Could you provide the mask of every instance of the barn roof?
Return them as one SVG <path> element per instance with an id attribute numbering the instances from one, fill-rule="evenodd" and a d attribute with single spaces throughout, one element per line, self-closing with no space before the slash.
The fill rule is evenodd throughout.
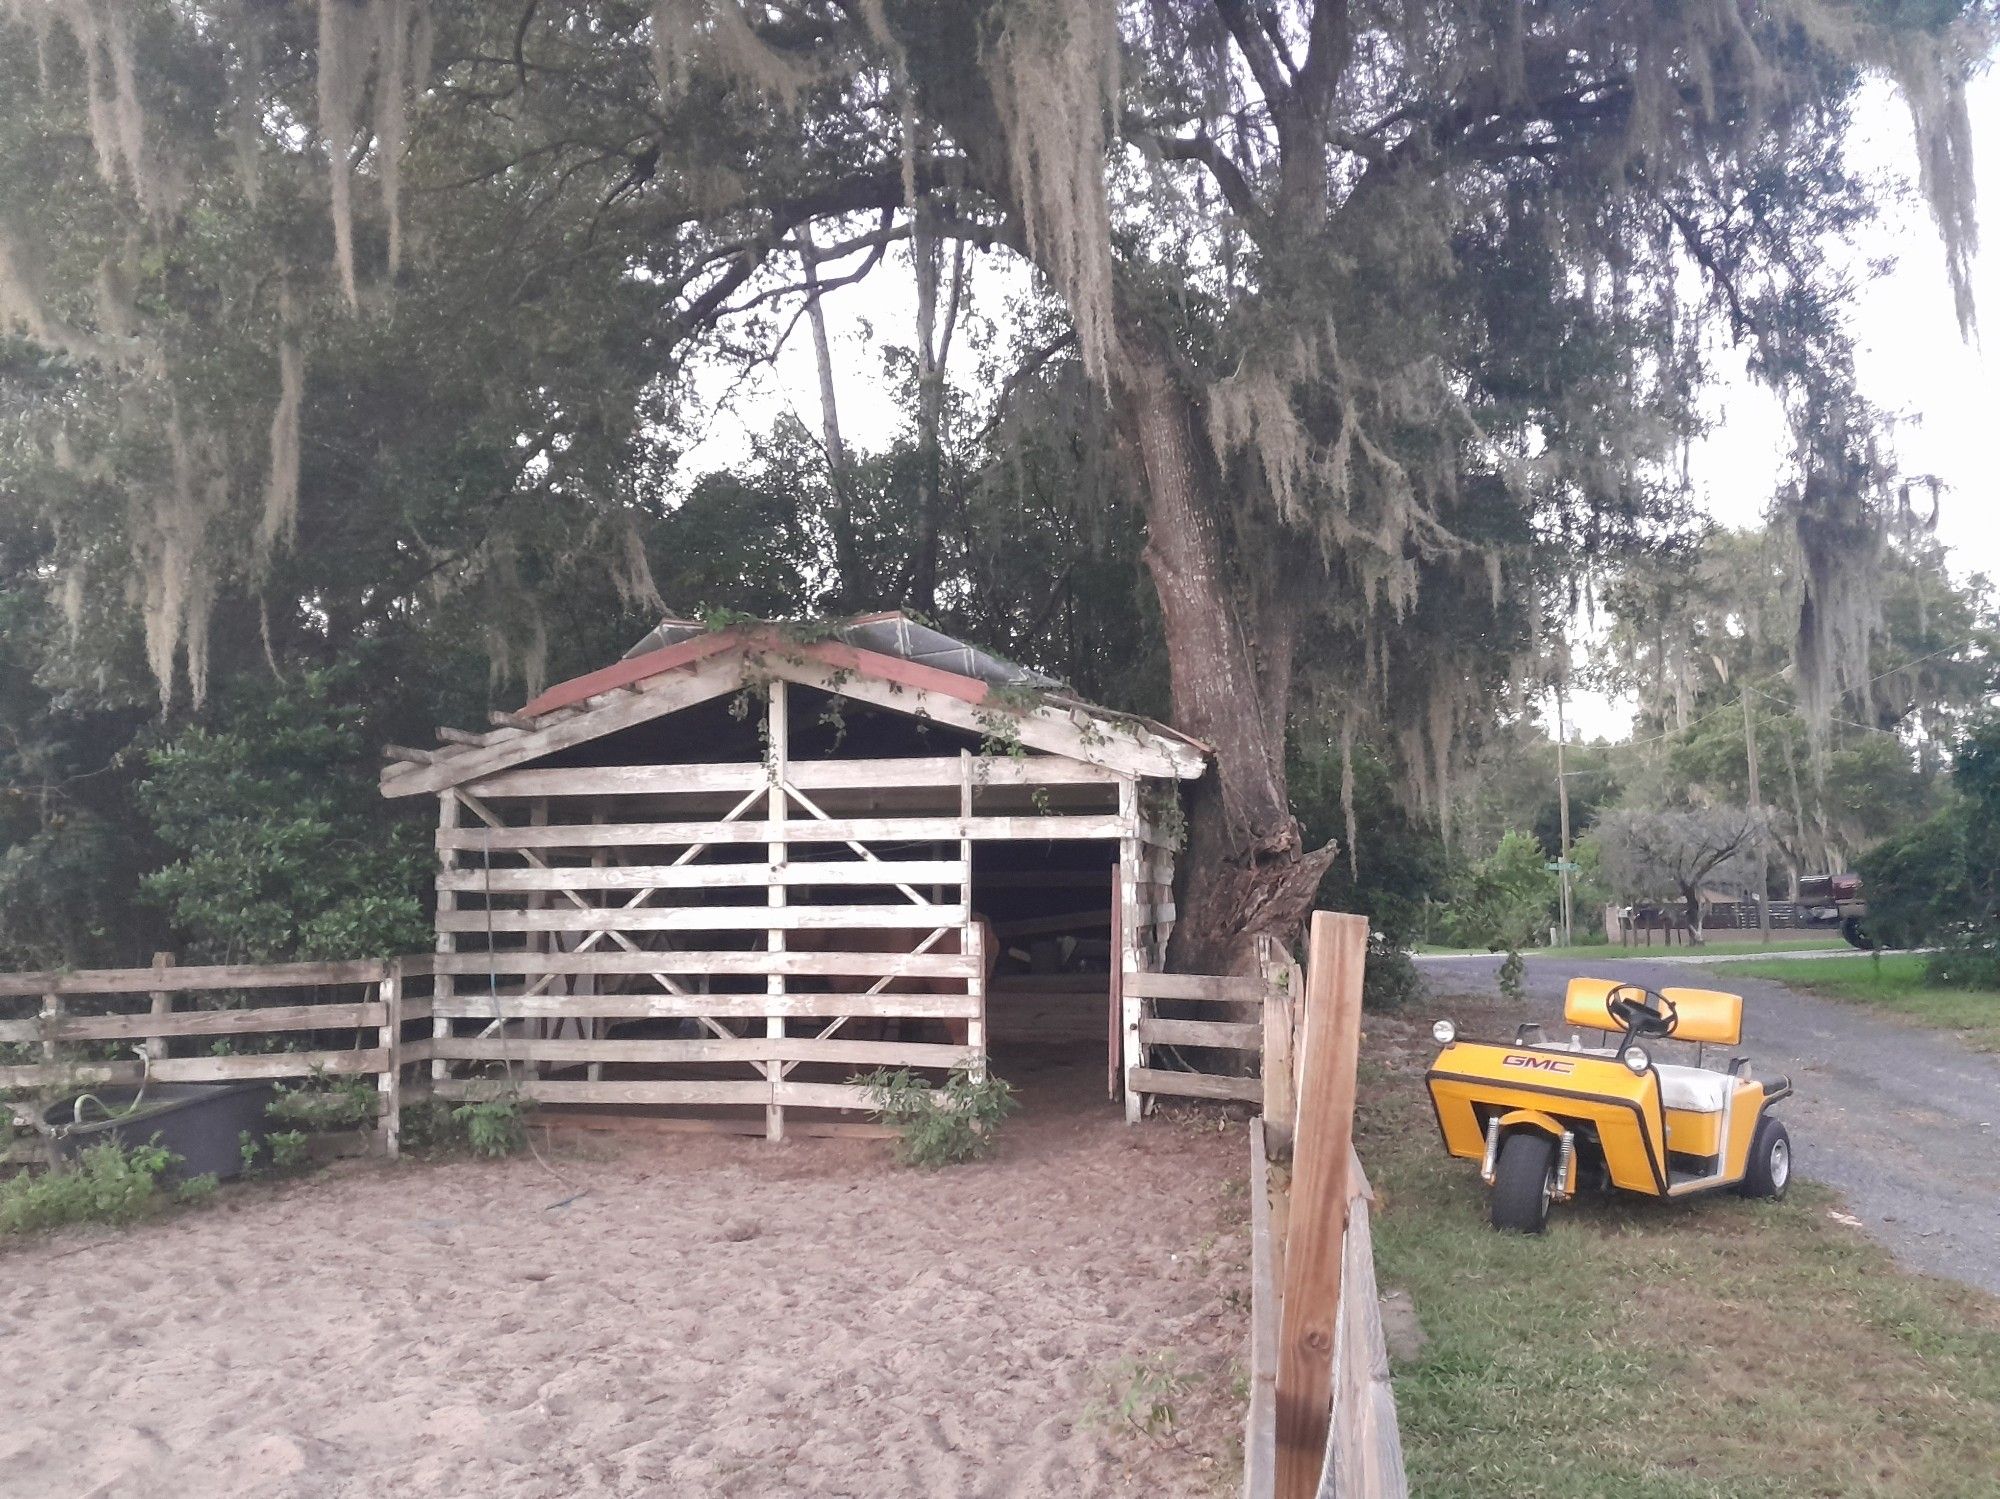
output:
<path id="1" fill-rule="evenodd" d="M 721 627 L 671 616 L 640 640 L 616 663 L 551 686 L 514 714 L 495 714 L 491 732 L 438 731 L 447 744 L 435 751 L 391 749 L 380 790 L 392 797 L 440 791 L 738 690 L 750 676 L 778 677 L 913 716 L 923 716 L 985 735 L 1010 731 L 1024 748 L 1067 756 L 1139 776 L 1192 778 L 1204 773 L 1209 747 L 1165 725 L 1088 703 L 1054 680 L 894 611 L 835 621 L 738 620 Z"/>

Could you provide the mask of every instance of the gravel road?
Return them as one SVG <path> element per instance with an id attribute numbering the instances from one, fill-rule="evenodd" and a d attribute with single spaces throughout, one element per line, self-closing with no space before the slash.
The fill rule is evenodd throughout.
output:
<path id="1" fill-rule="evenodd" d="M 1860 1006 L 1803 995 L 1771 981 L 1710 977 L 1698 967 L 1654 959 L 1538 959 L 1527 959 L 1528 1017 L 1559 1022 L 1565 984 L 1578 973 L 1663 987 L 1725 985 L 1746 996 L 1744 1051 L 1758 1073 L 1788 1072 L 1797 1092 L 1777 1109 L 1789 1127 L 1800 1173 L 1837 1189 L 1867 1231 L 1913 1268 L 1956 1278 L 2000 1295 L 2000 1057 L 1971 1051 L 1951 1036 L 1874 1015 Z M 1427 958 L 1421 964 L 1440 1014 L 1447 1014 L 1452 993 L 1497 997 L 1497 957 Z"/>

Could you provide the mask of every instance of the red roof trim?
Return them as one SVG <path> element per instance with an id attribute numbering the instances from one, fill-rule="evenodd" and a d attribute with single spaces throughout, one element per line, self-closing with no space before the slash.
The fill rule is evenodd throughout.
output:
<path id="1" fill-rule="evenodd" d="M 522 708 L 522 715 L 534 717 L 575 705 L 601 693 L 627 686 L 682 666 L 689 665 L 745 643 L 744 633 L 734 629 L 698 636 L 555 684 Z"/>
<path id="2" fill-rule="evenodd" d="M 979 704 L 987 698 L 990 688 L 986 681 L 835 641 L 819 641 L 799 647 L 800 653 L 837 669 L 846 669 L 915 689 L 936 692 L 972 704 Z"/>
<path id="3" fill-rule="evenodd" d="M 834 667 L 918 690 L 936 692 L 973 705 L 983 702 L 991 689 L 983 679 L 970 677 L 836 641 L 787 642 L 771 630 L 739 627 L 694 637 L 555 684 L 522 708 L 522 715 L 535 717 L 576 705 L 605 692 L 632 685 L 733 649 L 775 648 Z"/>

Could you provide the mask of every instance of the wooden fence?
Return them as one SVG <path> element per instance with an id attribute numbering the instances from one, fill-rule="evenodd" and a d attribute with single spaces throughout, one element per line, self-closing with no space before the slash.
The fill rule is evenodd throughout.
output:
<path id="1" fill-rule="evenodd" d="M 0 1010 L 17 1016 L 0 1021 L 0 1053 L 17 1059 L 0 1064 L 0 1091 L 44 1097 L 63 1090 L 153 1082 L 198 1083 L 304 1079 L 315 1075 L 372 1077 L 379 1095 L 375 1139 L 385 1155 L 397 1154 L 404 1070 L 422 1057 L 405 1036 L 406 1025 L 429 1021 L 429 997 L 411 991 L 429 977 L 430 957 L 350 962 L 177 967 L 161 956 L 151 968 L 0 975 Z"/>
<path id="2" fill-rule="evenodd" d="M 1368 1185 L 1351 1144 L 1366 920 L 1316 913 L 1304 986 L 1272 981 L 1266 1009 L 1265 1115 L 1251 1124 L 1252 1385 L 1245 1435 L 1245 1499 L 1402 1499 L 1407 1490 L 1374 1274 Z"/>

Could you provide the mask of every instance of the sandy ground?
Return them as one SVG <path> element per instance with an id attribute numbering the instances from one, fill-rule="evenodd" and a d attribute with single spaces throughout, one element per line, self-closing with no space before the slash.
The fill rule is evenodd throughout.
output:
<path id="1" fill-rule="evenodd" d="M 1666 959 L 1530 959 L 1527 964 L 1525 1017 L 1557 1022 L 1566 981 L 1576 974 L 1626 978 L 1652 986 L 1719 983 L 1745 995 L 1745 1036 L 1741 1049 L 1759 1071 L 1789 1074 L 1797 1091 L 1777 1109 L 1789 1128 L 1800 1174 L 1836 1187 L 1863 1228 L 1907 1265 L 2000 1294 L 2000 1056 L 1975 1052 L 1954 1037 L 1849 1003 L 1807 995 L 1767 980 L 1703 978 L 1702 969 Z M 1498 999 L 1496 957 L 1433 959 L 1423 969 L 1437 996 L 1421 1013 L 1448 1014 L 1454 991 Z"/>
<path id="2" fill-rule="evenodd" d="M 1101 1068 L 1024 1077 L 1024 1102 L 995 1162 L 929 1174 L 893 1168 L 879 1143 L 633 1136 L 552 1158 L 564 1185 L 531 1160 L 351 1166 L 293 1182 L 225 1190 L 214 1205 L 120 1231 L 64 1234 L 0 1253 L 0 1338 L 11 1387 L 0 1442 L 0 1496 L 68 1496 L 868 1496 L 1199 1495 L 1229 1490 L 1241 1407 L 1232 1386 L 1248 1340 L 1243 1127 L 1160 1120 L 1129 1130 L 1101 1100 Z M 1115 1412 L 1136 1358 L 1171 1359 L 1177 1430 L 1150 1436 Z"/>

